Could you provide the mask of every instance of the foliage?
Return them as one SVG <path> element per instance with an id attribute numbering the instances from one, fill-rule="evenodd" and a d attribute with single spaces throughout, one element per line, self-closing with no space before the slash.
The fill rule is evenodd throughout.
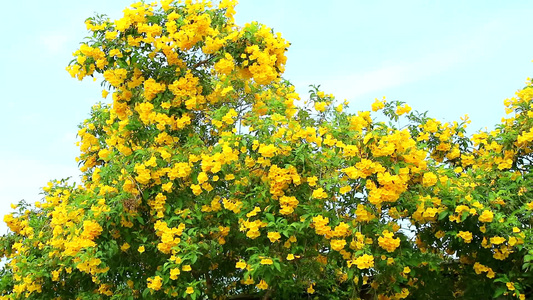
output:
<path id="1" fill-rule="evenodd" d="M 371 111 L 347 112 L 347 102 L 335 104 L 335 98 L 312 86 L 308 101 L 301 103 L 293 85 L 282 78 L 289 43 L 265 25 L 254 23 L 239 27 L 234 24 L 234 1 L 222 1 L 219 5 L 163 0 L 160 6 L 138 3 L 125 10 L 124 17 L 111 23 L 104 15 L 87 19 L 86 24 L 92 35 L 80 47 L 67 70 L 78 79 L 103 74 L 103 97 L 112 96 L 112 103 L 93 106 L 90 118 L 80 125 L 80 168 L 84 175 L 81 186 L 55 180 L 43 188 L 44 200 L 31 205 L 20 203 L 4 219 L 11 231 L 0 238 L 0 253 L 7 259 L 0 282 L 0 299 L 163 299 L 167 298 L 226 299 L 236 295 L 260 295 L 265 298 L 356 299 L 361 296 L 382 299 L 485 299 L 493 297 L 525 298 L 531 292 L 533 259 L 531 169 L 533 133 L 532 82 L 505 103 L 510 115 L 492 131 L 465 136 L 468 119 L 444 124 L 397 101 L 376 100 Z"/>

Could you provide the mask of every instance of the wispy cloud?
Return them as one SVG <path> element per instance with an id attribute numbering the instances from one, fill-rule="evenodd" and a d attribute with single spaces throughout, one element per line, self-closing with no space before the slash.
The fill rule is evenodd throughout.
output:
<path id="1" fill-rule="evenodd" d="M 460 36 L 452 36 L 440 40 L 430 47 L 416 43 L 405 45 L 399 49 L 398 53 L 412 53 L 405 57 L 395 57 L 389 61 L 384 61 L 374 69 L 341 75 L 334 78 L 326 78 L 320 81 L 321 89 L 327 92 L 333 92 L 338 99 L 355 99 L 369 94 L 419 81 L 436 75 L 466 63 L 472 63 L 490 54 L 491 48 L 497 42 L 493 35 L 494 31 L 500 31 L 501 21 L 496 20 L 464 33 Z M 424 54 L 418 49 L 428 49 Z M 378 98 L 384 95 L 371 95 Z"/>

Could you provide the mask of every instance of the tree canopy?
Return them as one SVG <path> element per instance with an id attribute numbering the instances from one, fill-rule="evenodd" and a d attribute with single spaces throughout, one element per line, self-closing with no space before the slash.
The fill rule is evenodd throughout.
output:
<path id="1" fill-rule="evenodd" d="M 113 22 L 103 14 L 85 20 L 90 36 L 81 45 L 66 70 L 77 79 L 102 75 L 102 96 L 110 101 L 95 105 L 79 129 L 81 185 L 55 179 L 43 188 L 44 200 L 30 204 L 20 201 L 4 219 L 11 231 L 0 238 L 0 254 L 7 259 L 0 272 L 0 299 L 230 299 L 249 295 L 270 299 L 447 299 L 532 298 L 533 232 L 533 180 L 530 173 L 533 147 L 533 83 L 529 78 L 526 86 L 504 102 L 508 116 L 492 130 L 467 136 L 468 117 L 445 124 L 398 101 L 376 100 L 369 111 L 350 112 L 348 105 L 313 85 L 305 102 L 295 91 L 295 87 L 282 77 L 289 43 L 267 26 L 254 22 L 238 27 L 234 22 L 236 0 L 223 0 L 218 3 L 162 0 L 159 4 L 135 3 L 125 10 L 122 18 Z"/>

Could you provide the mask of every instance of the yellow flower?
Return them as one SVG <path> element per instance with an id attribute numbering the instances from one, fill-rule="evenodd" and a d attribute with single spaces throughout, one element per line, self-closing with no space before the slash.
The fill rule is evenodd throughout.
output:
<path id="1" fill-rule="evenodd" d="M 147 287 L 151 289 L 156 290 L 156 291 L 161 289 L 162 283 L 162 279 L 160 276 L 156 276 L 153 278 L 148 278 L 147 280 L 148 282 Z"/>
<path id="2" fill-rule="evenodd" d="M 463 239 L 465 243 L 470 243 L 472 240 L 472 233 L 468 231 L 458 231 L 460 232 L 455 235 Z"/>
<path id="3" fill-rule="evenodd" d="M 139 253 L 143 253 L 145 251 L 145 247 L 144 246 L 140 246 L 139 248 L 138 246 L 138 251 Z"/>
<path id="4" fill-rule="evenodd" d="M 319 189 L 314 190 L 312 194 L 313 199 L 314 198 L 321 199 L 327 198 L 328 195 L 327 194 L 322 188 L 317 188 Z"/>
<path id="5" fill-rule="evenodd" d="M 333 250 L 340 251 L 345 247 L 346 243 L 347 242 L 343 239 L 334 239 L 333 241 L 332 239 L 330 243 Z"/>
<path id="6" fill-rule="evenodd" d="M 314 106 L 316 110 L 320 112 L 324 112 L 327 105 L 327 103 L 325 102 L 316 102 Z"/>
<path id="7" fill-rule="evenodd" d="M 268 289 L 268 284 L 263 280 L 261 280 L 259 284 L 256 285 L 257 288 L 261 290 L 265 290 Z"/>
<path id="8" fill-rule="evenodd" d="M 225 53 L 225 58 L 220 59 L 216 64 L 215 62 L 215 70 L 220 73 L 228 75 L 229 74 L 233 71 L 234 67 L 234 63 L 233 58 L 229 53 Z"/>
<path id="9" fill-rule="evenodd" d="M 248 277 L 246 279 L 242 281 L 244 283 L 242 284 L 249 285 L 250 285 L 254 283 L 254 280 L 252 278 Z"/>
<path id="10" fill-rule="evenodd" d="M 481 274 L 482 272 L 486 272 L 490 269 L 489 268 L 483 265 L 478 262 L 476 262 L 473 267 L 475 272 L 477 273 L 475 274 Z"/>
<path id="11" fill-rule="evenodd" d="M 183 265 L 182 268 L 183 271 L 188 272 L 192 270 L 191 266 L 189 265 Z"/>
<path id="12" fill-rule="evenodd" d="M 187 286 L 186 293 L 189 294 L 193 294 L 194 292 L 194 288 L 190 286 L 188 288 Z"/>
<path id="13" fill-rule="evenodd" d="M 397 107 L 396 113 L 399 115 L 401 115 L 405 113 L 409 113 L 411 111 L 411 107 L 409 105 L 405 104 L 402 106 Z"/>
<path id="14" fill-rule="evenodd" d="M 268 232 L 267 236 L 272 243 L 276 242 L 277 240 L 278 242 L 281 236 L 279 232 Z"/>
<path id="15" fill-rule="evenodd" d="M 400 243 L 400 239 L 398 238 L 393 238 L 394 233 L 387 231 L 389 230 L 384 230 L 382 234 L 383 236 L 378 237 L 378 243 L 380 247 L 388 251 L 388 252 L 392 252 L 397 248 L 399 247 Z"/>
<path id="16" fill-rule="evenodd" d="M 315 186 L 318 179 L 316 176 L 311 176 L 313 177 L 309 177 L 308 176 L 307 181 L 310 187 L 311 186 Z"/>
<path id="17" fill-rule="evenodd" d="M 176 255 L 172 255 L 170 258 L 170 260 L 176 263 L 176 264 L 180 264 L 182 261 L 183 260 L 179 257 L 174 256 Z"/>
<path id="18" fill-rule="evenodd" d="M 268 259 L 262 259 L 260 263 L 263 265 L 272 265 L 273 263 L 272 259 L 266 258 Z"/>
<path id="19" fill-rule="evenodd" d="M 505 242 L 506 240 L 505 238 L 496 236 L 497 237 L 494 237 L 490 238 L 490 242 L 495 245 L 501 244 Z"/>
<path id="20" fill-rule="evenodd" d="M 125 252 L 126 251 L 130 248 L 130 245 L 128 243 L 124 243 L 121 247 L 121 250 Z"/>
<path id="21" fill-rule="evenodd" d="M 112 152 L 110 150 L 106 149 L 103 149 L 98 152 L 98 155 L 102 160 L 107 161 L 108 161 Z"/>
<path id="22" fill-rule="evenodd" d="M 59 281 L 59 276 L 61 272 L 61 270 L 56 270 L 52 271 L 52 280 L 55 281 Z"/>
<path id="23" fill-rule="evenodd" d="M 312 294 L 314 294 L 315 291 L 313 287 L 315 283 L 311 283 L 309 287 L 307 289 L 307 293 Z"/>
<path id="24" fill-rule="evenodd" d="M 340 188 L 339 191 L 342 194 L 346 194 L 346 193 L 351 191 L 352 190 L 351 186 L 344 186 Z"/>
<path id="25" fill-rule="evenodd" d="M 201 194 L 202 192 L 201 186 L 199 185 L 191 184 L 191 186 L 190 187 L 193 192 L 193 194 L 197 196 Z"/>
<path id="26" fill-rule="evenodd" d="M 360 204 L 357 205 L 356 214 L 356 221 L 363 222 L 365 222 L 372 221 L 375 217 L 372 213 L 366 210 L 364 205 Z"/>
<path id="27" fill-rule="evenodd" d="M 167 183 L 162 185 L 162 190 L 168 192 L 170 192 L 172 188 L 173 184 L 173 182 L 169 182 Z"/>
<path id="28" fill-rule="evenodd" d="M 201 184 L 207 181 L 208 179 L 208 177 L 206 173 L 204 172 L 200 172 L 197 177 L 197 179 L 199 183 L 200 184 Z"/>
<path id="29" fill-rule="evenodd" d="M 286 259 L 290 261 L 295 259 L 295 256 L 292 254 L 288 254 L 286 258 Z"/>
<path id="30" fill-rule="evenodd" d="M 494 215 L 490 210 L 484 210 L 480 216 L 479 217 L 479 221 L 482 222 L 492 222 Z"/>
<path id="31" fill-rule="evenodd" d="M 247 263 L 243 261 L 240 261 L 236 263 L 236 268 L 243 269 L 245 269 L 247 267 Z"/>
<path id="32" fill-rule="evenodd" d="M 385 101 L 381 101 L 376 98 L 374 103 L 371 106 L 372 110 L 376 112 L 377 111 L 383 108 L 384 108 L 385 104 Z"/>
<path id="33" fill-rule="evenodd" d="M 274 156 L 278 150 L 275 145 L 269 144 L 271 145 L 267 145 L 261 144 L 261 145 L 258 152 L 264 157 L 266 158 L 270 158 Z"/>
<path id="34" fill-rule="evenodd" d="M 370 268 L 374 266 L 374 257 L 370 255 L 366 254 L 362 254 L 364 255 L 357 257 L 355 261 L 352 263 L 356 264 L 357 268 L 362 269 L 366 269 Z"/>
<path id="35" fill-rule="evenodd" d="M 109 40 L 115 39 L 117 37 L 118 33 L 118 31 L 107 31 L 105 34 L 105 38 Z"/>
<path id="36" fill-rule="evenodd" d="M 427 187 L 435 185 L 437 181 L 437 176 L 433 173 L 431 172 L 427 172 L 429 173 L 425 173 L 423 177 L 423 185 Z"/>
<path id="37" fill-rule="evenodd" d="M 175 280 L 176 280 L 178 276 L 181 272 L 180 272 L 179 268 L 174 268 L 170 270 L 170 279 Z"/>

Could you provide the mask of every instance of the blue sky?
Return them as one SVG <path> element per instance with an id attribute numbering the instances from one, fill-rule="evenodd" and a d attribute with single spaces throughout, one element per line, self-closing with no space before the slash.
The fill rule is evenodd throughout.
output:
<path id="1" fill-rule="evenodd" d="M 350 111 L 368 110 L 375 97 L 406 101 L 414 110 L 429 111 L 429 115 L 445 121 L 457 120 L 466 113 L 472 118 L 471 130 L 491 128 L 504 116 L 503 101 L 524 86 L 525 78 L 533 76 L 533 41 L 530 37 L 530 20 L 533 8 L 527 1 L 281 1 L 240 0 L 235 18 L 240 25 L 256 20 L 283 34 L 291 43 L 285 77 L 293 82 L 305 100 L 309 84 L 319 84 L 325 92 L 350 101 Z M 69 1 L 60 0 L 48 1 L 25 1 L 6 1 L 2 6 L 5 13 L 0 20 L 3 35 L 0 50 L 0 85 L 2 89 L 0 117 L 1 134 L 0 149 L 0 216 L 10 211 L 9 205 L 23 199 L 32 202 L 40 199 L 39 191 L 49 180 L 71 176 L 77 179 L 79 175 L 75 159 L 79 151 L 75 145 L 77 125 L 87 117 L 91 105 L 100 101 L 101 90 L 98 82 L 74 80 L 64 69 L 86 34 L 84 20 L 95 12 L 108 14 L 112 20 L 120 18 L 123 9 L 132 1 L 117 0 Z M 1 222 L 0 233 L 4 233 L 7 227 Z"/>

